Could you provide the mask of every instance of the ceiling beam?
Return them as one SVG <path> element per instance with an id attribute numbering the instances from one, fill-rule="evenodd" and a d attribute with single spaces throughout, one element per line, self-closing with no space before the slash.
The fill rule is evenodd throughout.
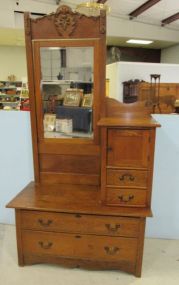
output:
<path id="1" fill-rule="evenodd" d="M 108 1 L 106 0 L 98 0 L 97 3 L 105 4 L 104 3 Z"/>
<path id="2" fill-rule="evenodd" d="M 129 14 L 130 19 L 132 20 L 134 18 L 138 16 L 150 8 L 162 0 L 149 0 L 143 4 Z"/>
<path id="3" fill-rule="evenodd" d="M 171 17 L 166 18 L 161 21 L 161 25 L 164 26 L 173 22 L 177 20 L 179 20 L 179 12 L 175 14 L 170 16 Z"/>

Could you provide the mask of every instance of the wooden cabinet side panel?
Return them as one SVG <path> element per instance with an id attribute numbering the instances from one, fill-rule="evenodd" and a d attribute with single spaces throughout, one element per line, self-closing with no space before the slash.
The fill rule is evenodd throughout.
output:
<path id="1" fill-rule="evenodd" d="M 24 21 L 26 29 L 25 30 L 26 51 L 27 66 L 28 80 L 29 93 L 30 107 L 31 124 L 32 132 L 31 130 L 32 136 L 33 154 L 34 168 L 34 172 L 35 180 L 38 184 L 39 180 L 39 168 L 38 149 L 37 128 L 36 112 L 35 93 L 34 85 L 35 85 L 34 79 L 33 64 L 34 64 L 33 57 L 32 43 L 31 32 L 31 21 L 28 13 L 25 13 L 25 16 Z"/>
<path id="2" fill-rule="evenodd" d="M 106 199 L 106 184 L 107 174 L 106 170 L 107 156 L 107 148 L 106 144 L 107 140 L 107 128 L 102 128 L 101 131 L 101 200 L 103 203 Z"/>
<path id="3" fill-rule="evenodd" d="M 16 225 L 16 234 L 17 244 L 18 258 L 18 262 L 19 266 L 24 266 L 24 260 L 23 249 L 22 240 L 21 223 L 21 210 L 16 209 L 15 211 Z"/>
<path id="4" fill-rule="evenodd" d="M 144 242 L 145 228 L 146 218 L 141 218 L 140 225 L 138 241 L 138 246 L 136 262 L 135 276 L 137 277 L 141 277 L 142 266 L 143 254 Z"/>
<path id="5" fill-rule="evenodd" d="M 148 181 L 148 193 L 147 202 L 147 206 L 150 206 L 151 204 L 152 191 L 153 181 L 153 177 L 154 163 L 155 147 L 155 141 L 156 133 L 156 129 L 152 129 L 151 131 L 150 129 L 150 145 L 149 160 L 149 164 Z"/>

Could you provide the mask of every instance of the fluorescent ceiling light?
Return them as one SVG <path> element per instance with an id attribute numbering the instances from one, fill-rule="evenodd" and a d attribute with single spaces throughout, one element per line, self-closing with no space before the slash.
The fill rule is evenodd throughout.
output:
<path id="1" fill-rule="evenodd" d="M 147 45 L 153 43 L 153 41 L 149 40 L 143 40 L 131 39 L 126 41 L 127 43 L 136 44 L 140 44 Z"/>

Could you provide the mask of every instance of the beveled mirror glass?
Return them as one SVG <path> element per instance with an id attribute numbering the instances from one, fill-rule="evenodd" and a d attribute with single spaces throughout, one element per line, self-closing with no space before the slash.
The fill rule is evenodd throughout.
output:
<path id="1" fill-rule="evenodd" d="M 93 111 L 93 85 L 94 63 L 94 47 L 71 47 L 40 47 L 40 58 L 41 78 L 40 87 L 42 99 L 43 117 L 44 138 L 93 138 L 93 127 L 92 123 Z"/>

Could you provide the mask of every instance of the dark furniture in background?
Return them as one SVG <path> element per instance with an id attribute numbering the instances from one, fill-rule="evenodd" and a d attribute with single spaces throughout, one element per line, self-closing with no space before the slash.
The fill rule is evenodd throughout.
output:
<path id="1" fill-rule="evenodd" d="M 155 105 L 157 99 L 159 102 L 159 108 L 154 108 L 153 111 L 155 113 L 160 113 L 165 114 L 174 112 L 175 108 L 174 103 L 175 105 L 175 100 L 179 99 L 179 83 L 160 83 L 159 91 L 158 89 L 154 90 L 154 86 L 152 86 L 150 82 L 148 82 L 140 81 L 136 79 L 137 80 L 131 80 L 124 82 L 123 83 L 123 99 L 124 103 L 129 103 L 141 101 L 146 101 L 148 105 L 149 104 L 151 105 Z"/>
<path id="2" fill-rule="evenodd" d="M 156 63 L 160 63 L 161 53 L 161 49 L 157 49 L 139 48 L 128 47 L 114 46 L 108 46 L 107 49 L 107 64 L 109 64 L 118 61 L 140 62 L 147 62 Z"/>

